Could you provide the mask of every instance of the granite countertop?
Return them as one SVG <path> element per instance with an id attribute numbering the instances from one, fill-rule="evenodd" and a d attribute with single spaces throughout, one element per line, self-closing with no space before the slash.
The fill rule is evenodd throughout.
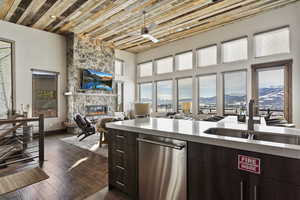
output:
<path id="1" fill-rule="evenodd" d="M 194 121 L 188 120 L 157 118 L 143 118 L 132 120 L 120 121 L 106 124 L 106 128 L 117 129 L 132 132 L 165 137 L 188 141 L 226 147 L 231 148 L 257 152 L 286 157 L 300 159 L 300 145 L 287 144 L 257 140 L 252 140 L 240 138 L 208 134 L 205 133 L 206 130 L 212 128 L 223 128 L 237 130 L 247 130 L 247 124 L 237 122 L 236 117 L 230 116 L 218 122 Z M 255 132 L 273 133 L 287 135 L 293 135 L 300 136 L 300 129 L 279 127 L 267 126 L 263 123 L 261 124 L 255 124 Z"/>

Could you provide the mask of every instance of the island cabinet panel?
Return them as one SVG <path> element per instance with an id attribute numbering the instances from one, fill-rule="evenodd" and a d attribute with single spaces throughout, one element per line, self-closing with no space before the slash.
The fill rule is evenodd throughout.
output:
<path id="1" fill-rule="evenodd" d="M 137 145 L 136 141 L 137 135 L 136 133 L 131 133 L 119 130 L 109 129 L 108 134 L 108 151 L 109 173 L 109 189 L 117 189 L 122 192 L 128 195 L 132 199 L 137 199 L 137 182 L 138 184 L 137 175 Z"/>
<path id="2" fill-rule="evenodd" d="M 188 145 L 188 199 L 193 200 L 268 200 L 300 200 L 300 160 L 287 158 L 252 152 L 232 149 L 218 146 L 189 142 Z M 250 168 L 251 172 L 239 169 L 239 156 L 248 157 L 257 161 L 259 160 L 260 164 L 258 168 Z"/>

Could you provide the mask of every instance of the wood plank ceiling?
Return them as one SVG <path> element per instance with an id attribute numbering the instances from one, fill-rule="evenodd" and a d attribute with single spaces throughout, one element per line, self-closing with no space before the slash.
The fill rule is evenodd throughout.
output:
<path id="1" fill-rule="evenodd" d="M 63 34 L 70 32 L 98 39 L 115 48 L 125 50 L 132 52 L 139 52 L 200 33 L 206 31 L 261 13 L 268 10 L 280 7 L 299 0 L 0 0 L 0 19 L 27 26 L 56 33 Z M 146 20 L 145 25 L 150 28 L 150 34 L 159 39 L 159 43 L 154 43 L 142 37 L 140 32 L 143 25 L 143 11 L 146 11 Z"/>

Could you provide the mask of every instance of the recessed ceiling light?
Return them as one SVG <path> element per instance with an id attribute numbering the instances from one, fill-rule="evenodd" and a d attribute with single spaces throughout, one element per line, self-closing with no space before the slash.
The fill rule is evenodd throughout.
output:
<path id="1" fill-rule="evenodd" d="M 58 17 L 54 15 L 50 15 L 50 18 L 55 19 Z"/>

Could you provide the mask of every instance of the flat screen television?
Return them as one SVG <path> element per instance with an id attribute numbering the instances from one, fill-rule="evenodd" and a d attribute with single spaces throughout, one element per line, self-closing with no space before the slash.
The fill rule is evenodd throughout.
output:
<path id="1" fill-rule="evenodd" d="M 95 70 L 89 69 L 84 69 L 82 73 L 82 77 L 81 88 L 84 89 L 97 89 L 101 90 L 112 91 L 112 81 L 113 75 L 110 73 L 100 72 Z"/>

